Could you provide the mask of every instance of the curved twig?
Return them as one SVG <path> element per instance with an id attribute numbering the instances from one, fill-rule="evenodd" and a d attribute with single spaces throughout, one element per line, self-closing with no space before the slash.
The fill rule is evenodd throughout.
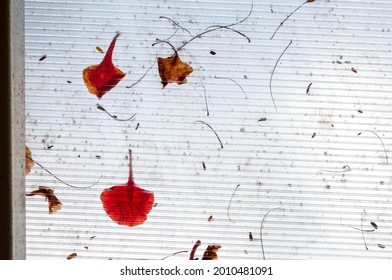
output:
<path id="1" fill-rule="evenodd" d="M 263 260 L 265 260 L 265 255 L 263 243 L 262 234 L 263 224 L 268 214 L 272 211 L 279 209 L 282 209 L 278 207 L 276 208 L 270 209 L 264 216 L 261 223 L 260 228 L 260 239 L 262 251 L 263 256 Z"/>
<path id="2" fill-rule="evenodd" d="M 164 16 L 163 16 L 158 17 L 161 18 L 166 19 L 170 21 L 179 28 L 187 32 L 188 34 L 192 36 L 191 32 L 187 29 L 183 27 L 178 23 L 172 19 L 168 17 Z"/>
<path id="3" fill-rule="evenodd" d="M 292 12 L 282 21 L 273 34 L 270 39 L 270 40 L 274 38 L 275 35 L 280 28 L 288 19 L 291 16 L 299 9 L 309 1 L 306 1 L 298 7 Z"/>
<path id="4" fill-rule="evenodd" d="M 209 110 L 207 100 L 206 93 L 206 89 L 204 85 L 197 85 L 203 87 L 204 91 L 205 107 L 206 105 L 207 116 L 209 116 Z"/>
<path id="5" fill-rule="evenodd" d="M 130 118 L 124 119 L 117 119 L 119 118 L 115 115 L 113 115 L 110 113 L 103 107 L 99 104 L 97 102 L 97 107 L 98 109 L 103 111 L 107 114 L 113 119 L 117 121 L 127 121 L 131 120 L 135 117 L 136 113 L 133 114 Z"/>
<path id="6" fill-rule="evenodd" d="M 292 40 L 291 40 L 287 47 L 284 50 L 279 57 L 275 64 L 272 72 L 271 75 L 269 83 L 270 94 L 276 111 L 277 113 L 277 107 L 275 103 L 275 101 L 273 97 L 272 90 L 272 79 L 275 72 L 275 70 L 280 60 L 284 54 L 290 46 L 292 44 Z"/>
<path id="7" fill-rule="evenodd" d="M 178 55 L 176 48 L 169 42 L 164 40 L 156 39 L 156 42 L 151 45 L 154 46 L 157 44 L 161 43 L 165 43 L 169 45 L 173 50 L 176 56 L 177 55 Z"/>
<path id="8" fill-rule="evenodd" d="M 241 32 L 230 27 L 222 25 L 213 25 L 206 28 L 206 30 L 207 30 L 211 28 L 214 28 L 214 30 L 223 29 L 227 29 L 232 31 L 242 36 L 248 40 L 248 44 L 249 42 L 250 44 L 251 40 L 248 36 Z"/>
<path id="9" fill-rule="evenodd" d="M 388 156 L 385 146 L 381 138 L 378 134 L 373 131 L 364 131 L 367 132 L 374 134 L 380 141 L 383 147 L 383 149 L 385 154 L 386 164 L 389 165 Z M 363 133 L 361 132 L 359 133 L 357 134 L 360 135 Z"/>
<path id="10" fill-rule="evenodd" d="M 222 149 L 223 149 L 223 144 L 220 138 L 214 129 L 207 123 L 203 121 L 199 120 L 193 122 L 196 123 L 202 123 L 206 125 L 213 131 L 217 138 L 220 144 Z"/>
<path id="11" fill-rule="evenodd" d="M 344 167 L 343 165 L 343 170 L 320 170 L 320 172 L 329 173 L 343 173 L 347 172 L 352 171 L 349 165 L 345 165 Z"/>
<path id="12" fill-rule="evenodd" d="M 36 164 L 39 166 L 49 174 L 59 181 L 60 182 L 70 187 L 75 188 L 81 189 L 90 188 L 96 185 L 97 185 L 101 178 L 100 178 L 94 183 L 90 185 L 86 186 L 78 186 L 70 184 L 64 181 L 50 171 L 42 165 L 28 156 L 26 156 L 27 158 L 31 160 Z"/>
<path id="13" fill-rule="evenodd" d="M 157 59 L 155 58 L 153 63 L 143 75 L 141 78 L 131 85 L 130 86 L 126 86 L 127 89 L 128 87 L 128 89 L 133 87 L 138 84 L 138 83 L 142 81 L 142 80 L 148 73 L 153 67 L 155 64 Z"/>
<path id="14" fill-rule="evenodd" d="M 181 253 L 188 253 L 188 251 L 184 250 L 183 251 L 179 251 L 169 255 L 159 260 L 165 260 L 165 259 L 170 257 L 173 256 L 174 256 Z"/>
<path id="15" fill-rule="evenodd" d="M 204 31 L 198 34 L 182 44 L 181 46 L 176 49 L 169 42 L 161 40 L 156 40 L 158 41 L 151 46 L 155 46 L 158 43 L 166 43 L 170 45 L 174 51 L 177 56 L 177 54 L 178 50 L 179 51 L 191 42 L 196 39 L 208 33 L 221 29 L 227 29 L 235 32 L 240 35 L 244 37 L 250 42 L 250 39 L 244 34 L 236 30 L 231 28 L 231 27 L 239 24 L 244 22 L 245 21 L 249 18 L 253 11 L 253 1 L 251 4 L 251 8 L 247 16 L 241 20 L 231 24 L 225 25 L 214 25 L 209 27 Z M 183 28 L 178 25 L 172 20 L 178 27 Z M 170 20 L 172 19 L 165 17 L 164 17 Z"/>
<path id="16" fill-rule="evenodd" d="M 238 184 L 231 196 L 230 201 L 228 205 L 227 212 L 227 217 L 229 218 L 230 222 L 236 223 L 233 221 L 232 221 L 229 214 L 230 214 L 229 211 L 230 213 L 230 208 L 232 200 L 237 190 L 240 185 L 241 184 Z"/>
<path id="17" fill-rule="evenodd" d="M 233 79 L 232 78 L 220 77 L 215 76 L 214 78 L 217 79 L 226 79 L 230 80 L 235 83 L 237 84 L 237 85 L 241 90 L 245 96 L 246 99 L 247 97 L 247 96 L 241 85 L 236 81 Z"/>

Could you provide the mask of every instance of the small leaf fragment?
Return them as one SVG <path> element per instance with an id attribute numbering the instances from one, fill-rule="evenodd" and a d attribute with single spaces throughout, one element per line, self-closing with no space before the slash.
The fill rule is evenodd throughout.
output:
<path id="1" fill-rule="evenodd" d="M 378 225 L 376 223 L 372 222 L 370 224 L 372 225 L 374 229 L 378 229 Z"/>
<path id="2" fill-rule="evenodd" d="M 96 50 L 102 54 L 105 52 L 98 46 L 97 45 Z"/>
<path id="3" fill-rule="evenodd" d="M 378 247 L 382 249 L 385 249 L 386 246 L 382 244 L 377 244 Z"/>
<path id="4" fill-rule="evenodd" d="M 351 68 L 351 71 L 355 73 L 357 73 L 357 70 L 355 68 Z"/>
<path id="5" fill-rule="evenodd" d="M 249 240 L 252 241 L 253 241 L 253 236 L 252 232 L 249 232 Z"/>
<path id="6" fill-rule="evenodd" d="M 202 161 L 202 166 L 205 171 L 206 169 L 206 165 L 204 161 Z"/>
<path id="7" fill-rule="evenodd" d="M 44 55 L 38 60 L 41 61 L 42 61 L 46 59 L 47 57 L 48 56 Z"/>
<path id="8" fill-rule="evenodd" d="M 316 135 L 316 133 L 313 133 L 311 138 L 313 139 Z"/>
<path id="9" fill-rule="evenodd" d="M 71 253 L 67 258 L 67 260 L 70 260 L 76 257 L 77 255 L 77 253 Z"/>
<path id="10" fill-rule="evenodd" d="M 26 146 L 25 147 L 25 172 L 27 176 L 29 174 L 31 170 L 34 165 L 34 160 L 32 158 L 32 154 L 30 149 Z"/>
<path id="11" fill-rule="evenodd" d="M 208 245 L 208 246 L 205 251 L 203 255 L 202 260 L 217 260 L 218 258 L 217 251 L 222 247 L 219 245 Z"/>
<path id="12" fill-rule="evenodd" d="M 311 94 L 309 93 L 311 85 L 313 84 L 311 83 L 310 82 L 307 88 L 306 93 L 307 95 Z"/>
<path id="13" fill-rule="evenodd" d="M 216 55 L 216 52 L 212 50 L 210 52 L 211 55 Z"/>
<path id="14" fill-rule="evenodd" d="M 208 219 L 208 222 L 211 222 L 213 220 L 213 216 L 211 214 Z"/>

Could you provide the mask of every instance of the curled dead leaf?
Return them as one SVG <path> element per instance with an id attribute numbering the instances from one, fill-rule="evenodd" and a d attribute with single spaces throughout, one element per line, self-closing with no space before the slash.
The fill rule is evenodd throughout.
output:
<path id="1" fill-rule="evenodd" d="M 40 186 L 38 190 L 33 191 L 30 193 L 25 195 L 27 196 L 31 196 L 40 195 L 44 197 L 46 202 L 47 200 L 49 204 L 49 214 L 56 212 L 61 209 L 61 207 L 62 203 L 59 200 L 54 194 L 54 190 L 51 189 L 43 186 Z"/>
<path id="2" fill-rule="evenodd" d="M 26 146 L 25 147 L 25 172 L 27 176 L 30 172 L 34 164 L 34 160 L 32 158 L 32 154 L 30 149 Z"/>
<path id="3" fill-rule="evenodd" d="M 189 64 L 182 62 L 178 54 L 173 54 L 175 55 L 165 58 L 158 57 L 158 66 L 159 74 L 161 78 L 161 82 L 164 88 L 168 83 L 172 83 L 183 84 L 187 82 L 186 77 L 193 72 L 193 68 Z"/>
<path id="4" fill-rule="evenodd" d="M 202 260 L 216 260 L 218 259 L 217 252 L 221 247 L 220 245 L 208 245 L 208 246 L 203 255 Z"/>

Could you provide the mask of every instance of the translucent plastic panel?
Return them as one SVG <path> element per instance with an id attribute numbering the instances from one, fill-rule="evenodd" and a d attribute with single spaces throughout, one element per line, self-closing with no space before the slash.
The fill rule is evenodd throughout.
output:
<path id="1" fill-rule="evenodd" d="M 30 193 L 41 186 L 50 188 L 62 204 L 60 209 L 50 214 L 44 196 L 27 196 L 27 258 L 32 259 L 65 259 L 70 253 L 77 253 L 77 259 L 161 259 L 166 257 L 188 259 L 193 245 L 200 239 L 201 245 L 194 256 L 200 259 L 209 244 L 221 245 L 217 253 L 219 259 L 288 259 L 391 258 L 392 239 L 391 175 L 390 148 L 392 144 L 391 81 L 392 1 L 317 1 L 309 2 L 288 0 L 232 1 L 187 0 L 147 1 L 30 1 L 26 1 L 26 125 L 27 142 L 35 163 L 27 179 L 26 191 Z M 128 182 L 129 164 L 128 150 L 132 150 L 134 180 L 137 186 L 154 194 L 154 204 L 145 221 L 135 226 L 119 225 L 105 211 L 101 198 L 103 190 Z M 120 34 L 113 51 L 113 64 L 126 75 L 100 98 L 89 92 L 82 74 L 87 67 L 100 64 L 116 34 Z M 157 58 L 175 58 L 175 54 L 193 70 L 185 80 L 182 72 L 165 77 L 158 69 Z"/>

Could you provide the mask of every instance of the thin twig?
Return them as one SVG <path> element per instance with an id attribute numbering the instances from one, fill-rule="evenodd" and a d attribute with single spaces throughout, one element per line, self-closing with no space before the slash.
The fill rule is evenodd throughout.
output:
<path id="1" fill-rule="evenodd" d="M 175 54 L 191 42 L 196 39 L 208 33 L 221 29 L 228 29 L 237 33 L 245 37 L 250 43 L 250 39 L 244 34 L 236 30 L 231 28 L 231 27 L 244 22 L 245 21 L 249 18 L 253 11 L 253 2 L 250 10 L 247 16 L 241 20 L 227 25 L 219 25 L 211 26 L 204 31 L 198 34 L 190 39 L 184 43 L 179 47 L 176 50 L 169 42 L 160 40 L 156 43 L 153 44 L 153 46 L 157 44 L 158 43 L 166 43 L 172 46 L 173 51 L 174 49 Z M 213 29 L 208 29 L 211 28 Z"/>
<path id="2" fill-rule="evenodd" d="M 130 86 L 126 86 L 126 88 L 131 88 L 136 85 L 140 82 L 141 82 L 143 78 L 147 75 L 150 70 L 152 69 L 156 62 L 156 57 L 154 61 L 154 62 L 143 75 L 140 79 L 131 85 Z"/>
<path id="3" fill-rule="evenodd" d="M 115 115 L 110 114 L 106 109 L 99 104 L 97 102 L 97 108 L 103 111 L 108 114 L 111 118 L 117 121 L 127 121 L 131 120 L 135 117 L 136 113 L 133 114 L 130 118 L 124 119 L 117 119 L 119 118 Z"/>
<path id="4" fill-rule="evenodd" d="M 203 121 L 199 120 L 198 120 L 193 123 L 202 123 L 206 125 L 213 131 L 217 138 L 220 144 L 222 149 L 223 149 L 223 144 L 220 138 L 214 129 L 207 123 Z"/>
<path id="5" fill-rule="evenodd" d="M 309 1 L 306 1 L 298 7 L 285 18 L 280 24 L 275 31 L 270 39 L 270 40 L 274 38 L 275 35 L 280 28 L 288 19 L 291 15 L 292 15 L 299 9 Z"/>
<path id="6" fill-rule="evenodd" d="M 156 39 L 156 42 L 151 45 L 154 46 L 157 44 L 161 43 L 165 43 L 169 45 L 173 50 L 176 56 L 177 55 L 178 55 L 176 48 L 169 42 L 164 40 Z"/>
<path id="7" fill-rule="evenodd" d="M 230 27 L 222 25 L 212 25 L 205 29 L 208 30 L 211 28 L 215 29 L 213 30 L 223 29 L 227 29 L 232 31 L 242 36 L 248 40 L 248 44 L 249 42 L 250 44 L 251 40 L 248 36 L 241 32 Z"/>
<path id="8" fill-rule="evenodd" d="M 284 50 L 279 57 L 275 64 L 272 72 L 271 75 L 269 83 L 270 94 L 276 111 L 277 113 L 277 107 L 274 100 L 272 92 L 272 79 L 275 72 L 275 70 L 281 58 L 290 46 L 292 44 L 292 40 L 291 40 L 287 47 Z"/>
<path id="9" fill-rule="evenodd" d="M 351 226 L 348 226 L 351 228 L 359 231 L 368 232 L 374 232 L 375 230 L 376 229 L 372 229 L 366 230 Z"/>
<path id="10" fill-rule="evenodd" d="M 247 96 L 241 85 L 236 81 L 233 79 L 232 78 L 220 77 L 215 76 L 214 78 L 217 79 L 226 79 L 230 80 L 235 83 L 237 84 L 237 85 L 241 90 L 245 96 L 246 99 L 247 97 Z"/>
<path id="11" fill-rule="evenodd" d="M 368 247 L 364 236 L 363 223 L 363 218 L 364 218 L 362 215 L 361 222 L 361 231 L 362 237 L 366 250 L 368 250 Z"/>
<path id="12" fill-rule="evenodd" d="M 344 167 L 343 165 L 343 170 L 320 170 L 320 172 L 331 173 L 344 173 L 350 171 L 351 171 L 351 169 L 349 165 L 345 165 Z"/>
<path id="13" fill-rule="evenodd" d="M 31 157 L 27 156 L 26 157 L 31 160 L 36 164 L 39 166 L 48 173 L 60 182 L 68 186 L 73 188 L 77 188 L 81 189 L 90 188 L 96 185 L 97 185 L 101 178 L 100 178 L 94 183 L 90 185 L 86 186 L 78 186 L 70 184 L 64 181 L 50 171 L 38 162 L 32 159 Z"/>
<path id="14" fill-rule="evenodd" d="M 179 29 L 177 29 L 179 28 L 175 29 L 174 33 L 167 38 L 162 41 L 169 41 L 175 34 L 176 36 L 176 32 L 177 33 Z M 155 40 L 160 40 L 158 38 Z"/>
<path id="15" fill-rule="evenodd" d="M 229 218 L 230 222 L 236 223 L 233 221 L 232 221 L 229 214 L 230 214 L 230 208 L 232 200 L 237 190 L 240 185 L 241 184 L 238 184 L 235 189 L 231 196 L 227 209 L 227 217 Z"/>
<path id="16" fill-rule="evenodd" d="M 170 257 L 173 256 L 174 256 L 181 253 L 187 253 L 189 252 L 185 250 L 183 251 L 179 251 L 169 255 L 159 260 L 165 260 L 165 259 Z"/>
<path id="17" fill-rule="evenodd" d="M 383 149 L 385 154 L 386 164 L 389 165 L 388 156 L 385 146 L 381 138 L 378 134 L 373 131 L 364 131 L 367 132 L 374 134 L 380 141 L 383 147 Z M 361 132 L 359 133 L 357 134 L 360 135 L 363 133 Z"/>
<path id="18" fill-rule="evenodd" d="M 206 105 L 207 116 L 209 116 L 209 110 L 207 100 L 206 93 L 206 89 L 204 85 L 197 85 L 203 87 L 204 91 L 205 107 Z"/>
<path id="19" fill-rule="evenodd" d="M 263 243 L 262 234 L 263 224 L 265 220 L 265 219 L 270 212 L 274 210 L 281 209 L 278 207 L 276 208 L 270 209 L 264 216 L 261 223 L 260 228 L 260 239 L 262 251 L 263 256 L 263 260 L 265 260 L 265 255 Z"/>
<path id="20" fill-rule="evenodd" d="M 187 32 L 188 34 L 192 36 L 191 32 L 187 29 L 183 27 L 178 23 L 172 19 L 168 17 L 164 16 L 160 16 L 159 18 L 163 18 L 168 20 L 170 21 L 179 28 Z"/>

